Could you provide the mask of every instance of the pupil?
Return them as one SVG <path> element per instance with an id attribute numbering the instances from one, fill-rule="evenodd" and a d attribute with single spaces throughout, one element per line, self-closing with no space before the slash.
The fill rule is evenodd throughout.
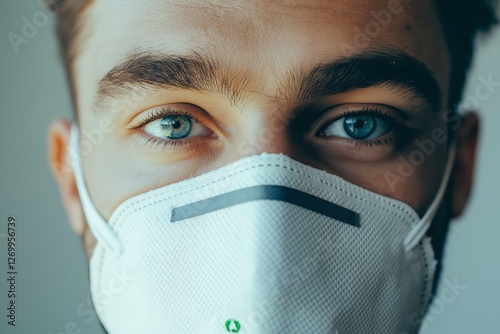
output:
<path id="1" fill-rule="evenodd" d="M 351 137 L 355 139 L 364 139 L 370 136 L 374 131 L 376 126 L 376 122 L 374 117 L 367 115 L 361 115 L 359 116 L 355 116 L 347 117 L 344 122 L 344 128 L 347 134 Z"/>
<path id="2" fill-rule="evenodd" d="M 354 124 L 355 129 L 356 128 L 360 128 L 363 127 L 364 123 L 365 124 L 364 120 L 360 119 L 357 119 Z"/>
<path id="3" fill-rule="evenodd" d="M 181 115 L 173 115 L 171 116 L 167 116 L 162 119 L 160 123 L 161 126 L 166 133 L 165 136 L 171 139 L 179 139 L 188 136 L 191 131 L 192 127 L 191 120 L 189 116 Z"/>

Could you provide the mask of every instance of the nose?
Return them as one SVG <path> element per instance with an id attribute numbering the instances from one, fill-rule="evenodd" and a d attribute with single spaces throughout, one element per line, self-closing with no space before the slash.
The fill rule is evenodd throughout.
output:
<path id="1" fill-rule="evenodd" d="M 233 142 L 230 149 L 231 153 L 230 155 L 232 159 L 237 160 L 247 156 L 256 155 L 266 152 L 269 153 L 283 154 L 295 159 L 300 151 L 298 138 L 291 133 L 289 123 L 286 118 L 273 115 L 266 115 L 263 113 L 257 116 L 254 114 L 250 117 L 246 117 L 240 125 L 237 132 L 233 136 Z"/>

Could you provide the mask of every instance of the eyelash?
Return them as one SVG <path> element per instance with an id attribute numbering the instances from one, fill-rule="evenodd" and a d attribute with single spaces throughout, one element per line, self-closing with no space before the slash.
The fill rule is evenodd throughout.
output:
<path id="1" fill-rule="evenodd" d="M 400 119 L 391 115 L 385 109 L 374 107 L 366 107 L 356 110 L 345 110 L 341 115 L 334 119 L 329 121 L 323 128 L 334 122 L 350 116 L 368 115 L 377 117 L 387 122 L 391 125 L 391 129 L 392 137 L 384 139 L 360 140 L 352 139 L 348 140 L 349 145 L 353 145 L 354 149 L 370 148 L 374 146 L 383 147 L 391 146 L 405 131 L 410 130 L 400 124 Z M 176 115 L 181 115 L 189 117 L 196 122 L 201 123 L 198 119 L 190 113 L 185 111 L 176 109 L 167 106 L 163 106 L 158 108 L 151 110 L 146 117 L 140 123 L 129 128 L 129 130 L 138 130 L 151 122 L 167 116 Z M 165 148 L 182 148 L 190 146 L 193 143 L 191 138 L 171 140 L 167 140 L 156 138 L 148 138 L 145 143 L 155 147 L 162 146 Z"/>
<path id="2" fill-rule="evenodd" d="M 156 120 L 169 116 L 174 115 L 179 115 L 186 116 L 198 123 L 201 123 L 197 118 L 190 113 L 185 111 L 176 109 L 166 106 L 161 106 L 161 107 L 151 110 L 146 117 L 138 124 L 128 128 L 130 130 L 137 130 L 143 127 L 149 123 Z M 156 138 L 150 138 L 146 140 L 145 145 L 148 144 L 154 147 L 163 146 L 163 148 L 183 148 L 191 145 L 192 143 L 191 138 L 171 140 L 167 140 Z"/>
<path id="3" fill-rule="evenodd" d="M 173 109 L 173 108 L 165 106 L 160 107 L 150 111 L 144 120 L 143 119 L 140 123 L 129 128 L 129 130 L 136 130 L 141 128 L 149 123 L 158 119 L 173 115 L 178 115 L 187 116 L 194 120 L 195 122 L 200 123 L 198 119 L 190 113 L 182 110 Z"/>

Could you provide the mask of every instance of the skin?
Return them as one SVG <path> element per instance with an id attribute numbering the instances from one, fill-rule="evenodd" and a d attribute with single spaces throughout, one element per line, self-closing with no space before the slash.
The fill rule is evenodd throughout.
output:
<path id="1" fill-rule="evenodd" d="M 430 111 L 422 101 L 400 91 L 382 87 L 370 87 L 317 98 L 297 104 L 283 92 L 293 81 L 289 77 L 290 70 L 307 71 L 316 65 L 368 51 L 393 49 L 404 52 L 423 63 L 433 72 L 442 92 L 442 102 L 447 101 L 450 71 L 450 59 L 436 11 L 431 1 L 401 1 L 402 11 L 391 16 L 391 22 L 367 43 L 353 45 L 357 34 L 374 20 L 369 11 L 387 9 L 389 1 L 307 1 L 244 1 L 142 1 L 96 0 L 85 8 L 84 24 L 73 72 L 77 95 L 78 123 L 81 131 L 97 130 L 104 118 L 112 122 L 114 130 L 103 134 L 103 142 L 93 146 L 90 153 L 82 156 L 85 180 L 94 204 L 105 219 L 125 200 L 138 194 L 213 170 L 249 155 L 265 152 L 282 153 L 311 166 L 328 171 L 369 190 L 405 202 L 422 215 L 433 200 L 441 179 L 447 156 L 447 143 L 440 144 L 411 175 L 391 188 L 385 176 L 387 171 L 397 173 L 401 157 L 407 158 L 416 149 L 415 140 L 430 138 L 433 130 L 439 128 L 448 133 L 449 124 L 445 121 L 446 105 L 441 110 Z M 99 87 L 99 80 L 132 52 L 145 51 L 186 55 L 195 52 L 210 56 L 239 80 L 247 80 L 241 98 L 236 101 L 223 94 L 156 87 L 134 89 L 132 93 L 107 100 L 107 108 L 96 108 L 94 103 Z M 460 216 L 465 206 L 471 189 L 479 119 L 472 114 L 455 123 L 457 146 L 454 169 L 445 199 L 429 232 L 439 258 L 449 218 Z M 413 134 L 405 139 L 386 137 L 393 145 L 361 145 L 350 139 L 318 136 L 318 130 L 330 120 L 341 117 L 345 106 L 355 111 L 367 105 L 382 106 L 389 116 L 403 115 L 402 125 Z M 82 237 L 89 257 L 96 241 L 86 224 L 69 161 L 68 150 L 71 121 L 58 119 L 51 124 L 49 131 L 49 162 L 56 177 L 72 228 Z M 178 148 L 167 148 L 145 144 L 149 137 L 143 129 L 129 130 L 130 126 L 145 118 L 152 107 L 172 106 L 193 114 L 208 131 L 209 135 L 193 137 L 190 145 Z M 313 130 L 298 132 L 292 114 L 315 113 Z M 270 128 L 270 120 L 277 116 L 281 119 L 292 119 L 277 130 Z"/>

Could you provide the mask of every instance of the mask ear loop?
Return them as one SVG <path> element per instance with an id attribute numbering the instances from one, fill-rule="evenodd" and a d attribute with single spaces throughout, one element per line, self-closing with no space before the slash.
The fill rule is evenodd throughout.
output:
<path id="1" fill-rule="evenodd" d="M 404 238 L 404 248 L 406 252 L 411 251 L 421 240 L 423 238 L 438 210 L 446 190 L 455 161 L 456 147 L 456 142 L 453 137 L 448 153 L 447 162 L 442 180 L 440 186 L 434 199 L 427 211 L 417 224 L 412 229 L 408 235 Z"/>
<path id="2" fill-rule="evenodd" d="M 87 190 L 83 176 L 82 167 L 79 150 L 79 130 L 77 125 L 73 124 L 71 130 L 70 138 L 71 158 L 71 162 L 82 207 L 89 226 L 92 232 L 99 242 L 102 242 L 106 248 L 120 254 L 123 252 L 123 244 L 116 234 L 102 217 L 93 204 L 92 200 Z"/>

